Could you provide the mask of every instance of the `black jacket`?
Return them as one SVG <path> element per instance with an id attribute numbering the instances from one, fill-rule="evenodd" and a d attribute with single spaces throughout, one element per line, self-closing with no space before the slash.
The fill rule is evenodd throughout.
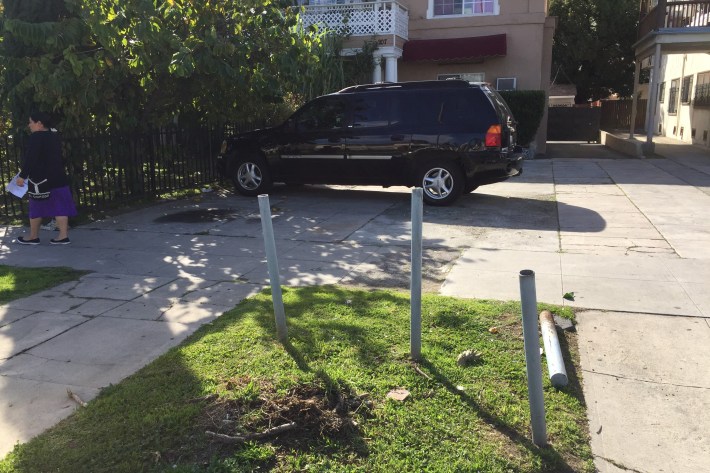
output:
<path id="1" fill-rule="evenodd" d="M 37 184 L 47 178 L 47 181 L 40 185 L 40 190 L 45 192 L 51 189 L 63 187 L 69 185 L 69 180 L 65 172 L 62 157 L 62 149 L 60 140 L 56 132 L 48 131 L 37 131 L 30 134 L 26 142 L 21 169 L 19 176 L 26 180 L 29 179 Z"/>

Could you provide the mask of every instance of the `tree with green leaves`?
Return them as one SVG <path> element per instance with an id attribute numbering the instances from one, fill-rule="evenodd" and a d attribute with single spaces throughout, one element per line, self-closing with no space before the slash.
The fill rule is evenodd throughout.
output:
<path id="1" fill-rule="evenodd" d="M 38 108 L 42 101 L 41 95 L 46 89 L 46 75 L 36 73 L 40 69 L 51 69 L 56 62 L 55 57 L 62 47 L 58 43 L 67 37 L 69 42 L 77 40 L 74 35 L 76 23 L 70 20 L 63 0 L 5 0 L 3 4 L 2 19 L 2 80 L 2 94 L 3 104 L 8 106 L 17 127 L 24 125 L 31 110 Z M 58 32 L 61 27 L 65 27 L 66 33 L 60 36 Z"/>
<path id="2" fill-rule="evenodd" d="M 241 121 L 262 116 L 270 106 L 280 103 L 288 92 L 307 99 L 314 91 L 303 77 L 302 70 L 322 71 L 323 57 L 338 53 L 329 44 L 329 35 L 312 29 L 302 30 L 297 27 L 298 10 L 281 0 L 91 0 L 6 0 L 1 24 L 4 89 L 1 98 L 10 104 L 15 124 L 23 126 L 30 108 L 41 108 L 59 116 L 64 129 L 85 130 L 115 127 L 126 129 L 161 126 L 179 120 Z M 324 75 L 319 73 L 309 79 L 318 80 Z M 333 91 L 316 88 L 320 93 Z"/>
<path id="3" fill-rule="evenodd" d="M 558 18 L 553 47 L 553 63 L 552 76 L 558 82 L 571 82 L 577 86 L 577 95 L 575 101 L 579 103 L 608 97 L 611 93 L 617 93 L 623 97 L 628 97 L 633 93 L 634 70 L 634 53 L 632 46 L 636 39 L 638 19 L 638 0 L 550 0 L 550 15 Z"/>

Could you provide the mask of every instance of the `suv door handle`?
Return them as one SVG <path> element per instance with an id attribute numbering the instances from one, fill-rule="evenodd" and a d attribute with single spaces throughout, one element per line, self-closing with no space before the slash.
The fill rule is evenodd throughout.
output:
<path id="1" fill-rule="evenodd" d="M 391 141 L 404 141 L 404 135 L 392 135 L 391 137 Z"/>

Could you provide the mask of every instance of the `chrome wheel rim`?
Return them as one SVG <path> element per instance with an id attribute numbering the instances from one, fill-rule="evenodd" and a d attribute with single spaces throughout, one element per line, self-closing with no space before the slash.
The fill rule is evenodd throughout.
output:
<path id="1" fill-rule="evenodd" d="M 424 192 L 432 199 L 437 200 L 444 199 L 450 195 L 453 189 L 454 181 L 452 174 L 446 168 L 432 168 L 424 175 L 422 184 Z"/>
<path id="2" fill-rule="evenodd" d="M 256 190 L 261 184 L 263 177 L 259 166 L 250 162 L 242 164 L 239 168 L 237 174 L 237 179 L 241 187 L 247 190 Z"/>

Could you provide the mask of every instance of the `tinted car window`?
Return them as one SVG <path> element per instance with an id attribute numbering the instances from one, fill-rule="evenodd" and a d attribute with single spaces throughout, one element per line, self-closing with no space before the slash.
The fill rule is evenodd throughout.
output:
<path id="1" fill-rule="evenodd" d="M 507 117 L 513 115 L 508 105 L 498 92 L 486 86 L 482 86 L 482 90 L 485 90 L 486 94 L 490 97 L 494 105 L 499 111 L 503 115 Z"/>
<path id="2" fill-rule="evenodd" d="M 405 122 L 413 131 L 418 133 L 425 132 L 435 132 L 439 131 L 441 108 L 442 110 L 441 94 L 430 91 L 421 91 L 417 92 L 409 92 L 398 94 L 398 99 L 403 113 L 402 117 Z"/>
<path id="3" fill-rule="evenodd" d="M 488 100 L 481 91 L 476 89 L 465 91 L 468 93 L 462 94 L 446 94 L 442 99 L 442 105 L 440 121 L 451 132 L 468 132 L 475 130 L 487 129 L 492 124 L 498 121 L 496 115 L 492 109 Z"/>
<path id="4" fill-rule="evenodd" d="M 449 133 L 454 132 L 470 132 L 475 130 L 486 129 L 492 124 L 498 121 L 495 111 L 483 93 L 477 89 L 461 91 L 421 91 L 416 93 L 400 94 L 403 100 L 404 114 L 410 125 L 421 131 L 434 132 L 439 132 L 444 130 Z"/>
<path id="5" fill-rule="evenodd" d="M 390 97 L 379 93 L 376 97 L 374 94 L 359 94 L 353 98 L 353 127 L 381 127 L 390 125 Z"/>
<path id="6" fill-rule="evenodd" d="M 326 97 L 308 104 L 301 109 L 295 116 L 295 124 L 298 131 L 301 132 L 326 131 L 341 128 L 345 125 L 346 107 L 346 103 L 342 98 L 332 97 Z"/>

